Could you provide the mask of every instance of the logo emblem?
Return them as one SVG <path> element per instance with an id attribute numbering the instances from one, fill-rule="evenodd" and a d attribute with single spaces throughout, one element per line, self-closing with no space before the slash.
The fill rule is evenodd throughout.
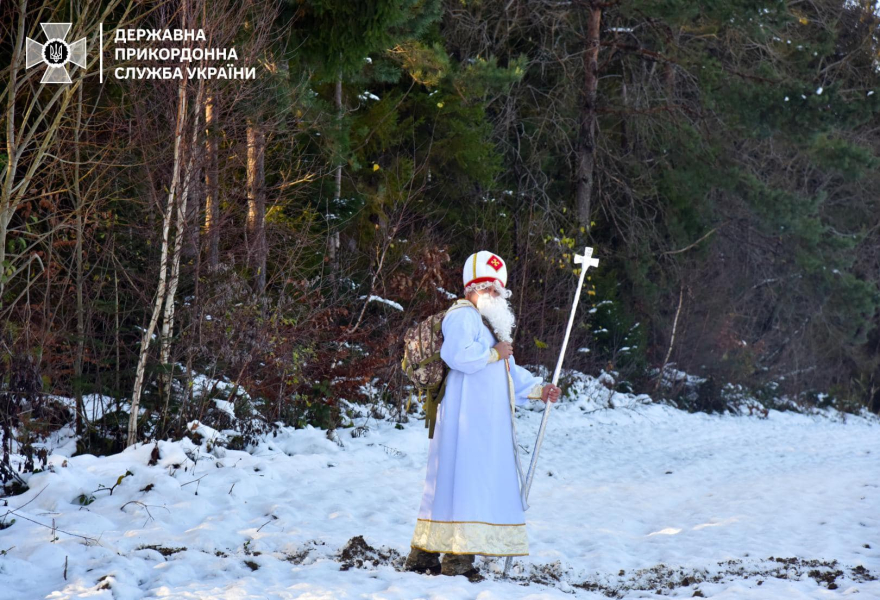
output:
<path id="1" fill-rule="evenodd" d="M 503 266 L 503 262 L 496 255 L 492 255 L 486 264 L 494 268 L 496 272 L 500 270 Z"/>
<path id="2" fill-rule="evenodd" d="M 48 40 L 45 46 L 28 37 L 26 41 L 26 68 L 30 68 L 42 62 L 46 64 L 47 68 L 40 83 L 72 83 L 66 65 L 72 63 L 82 68 L 86 67 L 86 37 L 69 44 L 64 39 L 71 27 L 72 23 L 40 23 L 42 28 Z"/>

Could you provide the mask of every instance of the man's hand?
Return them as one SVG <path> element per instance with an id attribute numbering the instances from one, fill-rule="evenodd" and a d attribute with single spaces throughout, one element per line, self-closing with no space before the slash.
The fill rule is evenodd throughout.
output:
<path id="1" fill-rule="evenodd" d="M 498 352 L 500 360 L 504 360 L 510 357 L 513 352 L 513 348 L 511 342 L 498 342 L 494 347 L 497 352 Z"/>
<path id="2" fill-rule="evenodd" d="M 549 401 L 555 403 L 558 399 L 561 393 L 561 389 L 558 387 L 551 384 L 548 384 L 543 387 L 541 398 L 542 401 L 546 403 Z"/>

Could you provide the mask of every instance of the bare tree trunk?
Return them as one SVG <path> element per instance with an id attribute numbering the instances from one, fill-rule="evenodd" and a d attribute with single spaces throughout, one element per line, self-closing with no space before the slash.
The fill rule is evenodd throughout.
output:
<path id="1" fill-rule="evenodd" d="M 165 398 L 163 414 L 163 424 L 167 421 L 173 378 L 173 369 L 170 360 L 175 314 L 175 300 L 180 271 L 180 262 L 189 221 L 187 214 L 188 199 L 194 182 L 194 175 L 197 171 L 195 151 L 196 151 L 201 120 L 203 89 L 204 80 L 200 78 L 199 83 L 191 142 L 188 148 L 189 154 L 182 181 L 181 191 L 177 204 L 174 247 L 171 259 L 171 276 L 169 280 L 162 325 L 160 353 L 160 361 L 164 369 L 163 378 L 164 382 L 163 389 Z"/>
<path id="2" fill-rule="evenodd" d="M 584 97 L 581 109 L 577 150 L 576 179 L 576 201 L 578 221 L 585 231 L 589 231 L 595 157 L 596 105 L 598 75 L 598 59 L 601 9 L 596 2 L 588 2 L 587 50 L 584 54 Z"/>
<path id="3" fill-rule="evenodd" d="M 199 252 L 200 246 L 201 227 L 199 225 L 200 214 L 204 189 L 202 182 L 203 156 L 203 150 L 199 147 L 193 147 L 193 151 L 199 155 L 195 161 L 191 175 L 191 182 L 186 214 L 186 228 L 187 234 L 184 245 L 182 256 L 186 264 L 194 264 Z M 201 112 L 195 119 L 201 124 Z"/>
<path id="4" fill-rule="evenodd" d="M 219 266 L 219 237 L 220 233 L 219 224 L 219 188 L 218 165 L 218 137 L 215 129 L 217 125 L 216 120 L 214 95 L 212 93 L 208 98 L 205 106 L 206 144 L 206 169 L 205 173 L 206 201 L 205 228 L 208 239 L 208 263 L 209 271 L 214 271 Z"/>
<path id="5" fill-rule="evenodd" d="M 167 282 L 170 225 L 172 220 L 176 194 L 180 176 L 180 164 L 181 142 L 187 109 L 186 81 L 181 79 L 178 91 L 178 107 L 175 132 L 175 140 L 173 158 L 172 179 L 163 220 L 163 228 L 159 278 L 155 301 L 150 322 L 143 334 L 136 372 L 136 378 L 133 390 L 127 441 L 127 445 L 133 445 L 137 440 L 137 428 L 138 412 L 150 342 L 162 310 L 162 306 L 165 299 Z"/>
<path id="6" fill-rule="evenodd" d="M 654 387 L 655 391 L 658 389 L 663 379 L 666 367 L 668 363 L 674 345 L 680 312 L 682 307 L 684 285 L 682 284 L 680 288 L 680 295 L 677 309 L 675 314 L 670 341 L 668 349 L 660 369 L 657 380 Z"/>
<path id="7" fill-rule="evenodd" d="M 340 235 L 338 230 L 332 232 L 328 239 L 328 254 L 331 272 L 330 276 L 331 282 L 335 283 L 338 275 L 340 240 Z M 342 76 L 340 72 L 337 78 L 335 93 L 335 98 L 337 111 L 340 122 L 343 116 L 342 93 Z M 342 164 L 337 166 L 335 177 L 336 184 L 335 199 L 337 204 L 341 198 Z"/>
<path id="8" fill-rule="evenodd" d="M 623 109 L 621 117 L 621 151 L 624 155 L 628 154 L 630 147 L 628 126 L 628 122 L 627 118 L 629 113 L 630 104 L 628 95 L 627 74 L 627 69 L 622 66 L 621 73 L 621 101 Z"/>
<path id="9" fill-rule="evenodd" d="M 675 103 L 675 72 L 673 66 L 674 64 L 672 60 L 666 60 L 663 65 L 663 79 L 665 91 L 667 99 L 667 104 L 671 105 Z M 677 47 L 681 30 L 679 27 L 677 32 L 669 31 L 673 40 L 672 48 Z"/>
<path id="10" fill-rule="evenodd" d="M 265 183 L 264 162 L 265 140 L 264 133 L 260 124 L 249 122 L 247 130 L 247 186 L 248 208 L 247 225 L 250 248 L 249 253 L 255 280 L 255 291 L 259 294 L 264 291 L 266 284 L 266 256 L 267 250 L 265 232 Z"/>
<path id="11" fill-rule="evenodd" d="M 114 395 L 117 401 L 117 410 L 120 410 L 120 406 L 122 401 L 121 384 L 121 336 L 119 291 L 118 274 L 116 260 L 113 261 L 114 271 L 114 320 L 115 342 L 115 376 Z"/>
<path id="12" fill-rule="evenodd" d="M 77 115 L 75 125 L 75 144 L 74 148 L 75 156 L 73 185 L 74 201 L 74 207 L 76 218 L 75 256 L 76 322 L 77 341 L 74 362 L 76 425 L 76 434 L 82 434 L 85 419 L 82 392 L 83 362 L 84 358 L 85 324 L 83 298 L 83 259 L 84 205 L 80 185 L 80 136 L 82 117 L 82 85 L 78 89 Z"/>

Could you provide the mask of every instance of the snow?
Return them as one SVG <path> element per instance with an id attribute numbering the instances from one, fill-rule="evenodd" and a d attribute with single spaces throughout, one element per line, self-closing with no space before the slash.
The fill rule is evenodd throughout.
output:
<path id="1" fill-rule="evenodd" d="M 437 286 L 439 287 L 435 288 L 448 299 L 456 299 L 457 295 L 448 291 L 442 287 Z"/>
<path id="2" fill-rule="evenodd" d="M 399 303 L 373 295 L 369 295 L 368 302 L 378 302 L 386 304 L 398 310 L 403 311 L 403 307 Z M 362 296 L 358 299 L 363 299 L 367 298 L 366 296 Z"/>
<path id="3" fill-rule="evenodd" d="M 678 382 L 684 382 L 687 387 L 693 388 L 706 381 L 706 379 L 698 376 L 692 375 L 680 370 L 674 368 L 675 363 L 673 362 L 666 365 L 663 372 L 663 379 L 665 384 L 674 384 Z M 659 370 L 659 369 L 652 369 L 651 372 L 655 377 Z"/>
<path id="4" fill-rule="evenodd" d="M 234 421 L 236 417 L 234 413 L 234 405 L 232 402 L 216 399 L 214 401 L 217 408 L 223 412 L 224 412 Z"/>
<path id="5" fill-rule="evenodd" d="M 399 427 L 360 406 L 355 429 L 337 429 L 334 442 L 323 430 L 282 428 L 246 451 L 229 450 L 207 440 L 224 435 L 196 421 L 189 425 L 205 437 L 199 446 L 188 440 L 142 444 L 110 457 L 75 456 L 68 438 L 56 437 L 46 470 L 29 476 L 29 492 L 0 501 L 0 523 L 16 522 L 0 531 L 0 600 L 91 598 L 123 600 L 141 598 L 456 599 L 503 600 L 511 599 L 692 597 L 697 589 L 703 596 L 729 600 L 826 598 L 854 594 L 863 599 L 880 597 L 880 542 L 880 468 L 880 419 L 821 411 L 808 414 L 769 411 L 768 417 L 690 414 L 653 401 L 649 396 L 616 393 L 591 376 L 567 373 L 568 393 L 551 412 L 526 515 L 531 555 L 514 559 L 510 582 L 499 579 L 504 560 L 478 556 L 477 563 L 486 579 L 475 584 L 462 577 L 426 576 L 396 570 L 407 553 L 422 492 L 428 443 L 423 421 L 414 418 Z M 539 427 L 544 406 L 537 402 L 517 411 L 518 440 L 529 449 Z M 358 535 L 376 550 L 376 562 L 346 563 L 339 552 Z M 669 377 L 692 378 L 668 366 Z M 159 460 L 149 464 L 156 446 Z"/>
<path id="6" fill-rule="evenodd" d="M 134 326 L 134 328 L 142 332 L 146 332 L 147 331 L 146 329 L 139 326 Z M 157 339 L 157 335 L 158 334 L 154 333 L 152 334 L 151 335 L 151 340 L 155 340 Z"/>
<path id="7" fill-rule="evenodd" d="M 367 100 L 380 100 L 380 97 L 367 90 L 364 91 L 364 92 L 358 95 L 358 99 L 366 101 Z"/>
<path id="8" fill-rule="evenodd" d="M 211 427 L 204 424 L 197 420 L 187 423 L 188 430 L 194 433 L 197 433 L 210 442 L 214 443 L 218 441 L 223 442 L 228 441 L 226 435 Z"/>
<path id="9" fill-rule="evenodd" d="M 111 397 L 98 394 L 87 394 L 82 397 L 84 412 L 86 419 L 90 421 L 95 421 L 101 419 L 108 410 L 114 410 L 117 405 L 116 399 Z M 49 398 L 58 402 L 72 411 L 75 411 L 76 404 L 75 399 L 61 396 L 50 395 Z M 123 407 L 129 406 L 124 400 L 121 405 Z"/>

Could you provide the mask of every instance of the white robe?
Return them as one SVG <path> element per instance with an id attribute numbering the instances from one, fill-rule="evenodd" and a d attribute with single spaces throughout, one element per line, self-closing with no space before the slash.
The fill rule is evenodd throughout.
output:
<path id="1" fill-rule="evenodd" d="M 467 307 L 451 310 L 445 317 L 442 326 L 444 340 L 440 356 L 450 368 L 443 397 L 438 409 L 434 437 L 430 440 L 427 472 L 421 504 L 411 546 L 431 552 L 501 556 L 528 555 L 528 543 L 514 452 L 509 389 L 505 361 L 499 360 L 490 363 L 491 348 L 498 342 L 492 332 L 483 322 L 477 309 L 467 301 L 458 300 L 467 303 Z M 516 364 L 512 356 L 509 361 L 516 405 L 523 406 L 531 399 L 540 399 L 542 380 Z"/>

